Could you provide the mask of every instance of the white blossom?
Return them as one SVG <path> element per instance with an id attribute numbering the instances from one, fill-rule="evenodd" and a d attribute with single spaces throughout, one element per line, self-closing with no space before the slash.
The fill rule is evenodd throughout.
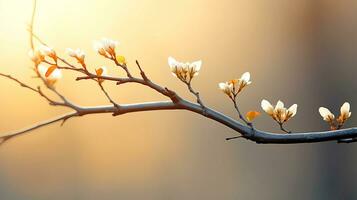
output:
<path id="1" fill-rule="evenodd" d="M 233 83 L 226 82 L 222 82 L 218 84 L 220 90 L 221 90 L 226 94 L 231 97 L 232 95 L 233 87 Z"/>
<path id="2" fill-rule="evenodd" d="M 108 58 L 115 58 L 115 49 L 116 47 L 119 43 L 116 41 L 106 38 L 102 38 L 102 39 L 98 41 L 94 41 L 94 44 L 93 44 L 95 51 L 96 51 L 101 55 Z"/>
<path id="3" fill-rule="evenodd" d="M 275 106 L 275 107 L 268 101 L 264 99 L 263 99 L 261 103 L 261 106 L 264 111 L 268 114 L 276 121 L 281 124 L 287 121 L 296 115 L 297 111 L 297 104 L 294 104 L 287 109 L 285 107 L 283 102 L 279 100 Z"/>
<path id="4" fill-rule="evenodd" d="M 322 116 L 323 120 L 330 122 L 332 122 L 335 118 L 334 114 L 331 113 L 330 110 L 324 107 L 320 107 L 319 110 L 320 115 Z"/>
<path id="5" fill-rule="evenodd" d="M 190 63 L 188 62 L 185 63 L 177 61 L 176 59 L 170 56 L 168 59 L 168 63 L 171 71 L 174 76 L 187 83 L 189 83 L 192 79 L 193 77 L 197 76 L 202 65 L 202 61 L 201 60 Z"/>
<path id="6" fill-rule="evenodd" d="M 42 55 L 47 56 L 55 60 L 57 60 L 57 56 L 55 50 L 54 52 L 53 48 L 43 45 L 42 44 L 39 48 L 39 51 Z"/>

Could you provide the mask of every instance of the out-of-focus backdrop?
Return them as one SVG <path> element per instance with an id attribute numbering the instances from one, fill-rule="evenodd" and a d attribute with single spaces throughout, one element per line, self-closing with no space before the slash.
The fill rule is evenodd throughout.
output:
<path id="1" fill-rule="evenodd" d="M 311 0 L 255 0 L 193 0 L 170 1 L 164 0 L 89 0 L 39 0 L 35 26 L 35 32 L 62 56 L 66 47 L 81 48 L 85 51 L 92 70 L 101 65 L 108 65 L 112 74 L 124 75 L 92 50 L 92 40 L 108 37 L 120 41 L 118 52 L 126 56 L 131 69 L 135 71 L 134 60 L 139 59 L 149 76 L 158 83 L 170 87 L 186 98 L 194 100 L 182 84 L 170 74 L 166 58 L 171 55 L 182 61 L 203 60 L 203 66 L 199 76 L 192 83 L 200 92 L 207 105 L 233 117 L 237 116 L 227 98 L 217 87 L 218 82 L 238 77 L 245 71 L 251 72 L 253 83 L 239 97 L 239 103 L 244 112 L 254 109 L 260 110 L 260 102 L 264 97 L 274 103 L 281 98 L 288 106 L 296 102 L 299 106 L 297 116 L 288 123 L 288 128 L 295 131 L 323 130 L 327 128 L 317 112 L 318 106 L 326 106 L 336 113 L 344 101 L 350 101 L 352 108 L 352 118 L 346 126 L 357 125 L 357 79 L 357 24 L 357 1 Z M 81 199 L 85 200 L 140 199 L 155 200 L 208 199 L 253 199 L 296 200 L 322 199 L 357 199 L 357 144 L 341 145 L 332 143 L 289 145 L 258 145 L 245 140 L 225 141 L 225 137 L 234 136 L 235 132 L 219 124 L 192 113 L 181 111 L 158 111 L 132 114 L 115 117 L 108 115 L 93 115 L 70 120 L 62 128 L 58 124 L 46 127 L 10 141 L 0 148 L 0 199 L 31 199 L 44 200 Z M 32 0 L 0 0 L 0 72 L 11 74 L 35 86 L 40 82 L 32 78 L 31 63 L 27 55 L 29 48 L 29 37 L 26 29 L 31 15 Z M 8 80 L 0 78 L 0 132 L 11 131 L 68 111 L 62 108 L 50 107 L 43 99 Z M 75 75 L 66 72 L 57 87 L 73 101 L 83 105 L 94 105 L 107 104 L 106 100 L 95 83 L 89 81 L 75 82 Z M 118 102 L 124 103 L 159 100 L 164 98 L 152 91 L 137 85 L 117 86 L 110 83 L 104 83 Z M 269 131 L 278 131 L 276 124 L 265 114 L 255 121 L 256 127 Z"/>

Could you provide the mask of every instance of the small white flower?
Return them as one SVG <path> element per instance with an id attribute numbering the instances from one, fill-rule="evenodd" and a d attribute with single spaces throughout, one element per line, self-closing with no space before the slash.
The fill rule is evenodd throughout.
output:
<path id="1" fill-rule="evenodd" d="M 248 72 L 244 72 L 246 73 L 243 73 L 241 77 L 238 79 L 232 80 L 233 83 L 236 84 L 235 87 L 237 89 L 237 93 L 241 92 L 243 89 L 243 88 L 252 83 L 250 80 L 250 73 Z"/>
<path id="2" fill-rule="evenodd" d="M 226 94 L 231 97 L 232 97 L 233 85 L 232 83 L 227 82 L 223 82 L 218 84 L 220 90 L 221 90 Z"/>
<path id="3" fill-rule="evenodd" d="M 351 115 L 350 108 L 350 104 L 347 102 L 345 102 L 341 107 L 340 112 L 342 117 L 343 115 L 345 119 L 349 118 Z"/>
<path id="4" fill-rule="evenodd" d="M 102 38 L 102 39 L 98 41 L 94 41 L 94 47 L 95 51 L 96 51 L 101 55 L 108 58 L 115 58 L 115 49 L 118 44 L 118 42 L 110 39 L 104 38 Z"/>
<path id="5" fill-rule="evenodd" d="M 108 52 L 110 51 L 114 51 L 115 48 L 118 44 L 118 42 L 107 38 L 102 38 L 102 40 L 101 40 L 103 44 L 104 49 Z"/>
<path id="6" fill-rule="evenodd" d="M 74 49 L 68 48 L 67 47 L 66 52 L 67 54 L 72 57 L 76 58 L 79 61 L 77 62 L 84 63 L 85 53 L 80 49 L 72 50 Z"/>
<path id="7" fill-rule="evenodd" d="M 192 79 L 193 77 L 197 76 L 202 65 L 202 61 L 201 60 L 190 63 L 186 62 L 187 63 L 179 62 L 174 58 L 170 56 L 169 58 L 168 56 L 168 63 L 171 71 L 174 76 L 187 83 L 189 83 Z"/>
<path id="8" fill-rule="evenodd" d="M 330 110 L 324 107 L 320 107 L 319 110 L 320 115 L 322 116 L 323 120 L 328 122 L 332 122 L 335 118 L 334 114 L 331 113 Z"/>
<path id="9" fill-rule="evenodd" d="M 347 102 L 346 102 L 341 106 L 340 111 L 340 115 L 336 120 L 334 114 L 331 113 L 330 110 L 324 107 L 320 107 L 319 110 L 320 115 L 322 116 L 323 120 L 328 122 L 330 126 L 330 129 L 333 130 L 340 129 L 344 124 L 347 120 L 347 119 L 351 117 L 350 106 L 351 105 Z"/>
<path id="10" fill-rule="evenodd" d="M 249 72 L 245 72 L 239 79 L 234 79 L 229 81 L 225 83 L 224 84 L 229 85 L 231 89 L 230 88 L 230 93 L 226 93 L 228 90 L 224 90 L 227 91 L 225 92 L 228 96 L 233 97 L 231 96 L 236 97 L 247 85 L 251 84 L 250 78 L 250 74 Z M 223 87 L 223 83 L 222 85 L 221 83 L 222 87 Z"/>
<path id="11" fill-rule="evenodd" d="M 42 44 L 39 48 L 40 53 L 45 56 L 47 56 L 55 60 L 57 60 L 57 56 L 55 51 L 51 48 L 47 46 L 43 45 Z"/>
<path id="12" fill-rule="evenodd" d="M 250 73 L 249 72 L 245 72 L 241 77 L 239 80 L 244 84 L 247 85 L 251 84 L 250 77 Z"/>
<path id="13" fill-rule="evenodd" d="M 107 57 L 107 54 L 102 43 L 97 41 L 94 41 L 93 43 L 93 47 L 96 52 L 103 56 Z"/>
<path id="14" fill-rule="evenodd" d="M 338 122 L 341 127 L 349 117 L 350 119 L 351 114 L 350 109 L 350 104 L 347 102 L 346 102 L 341 106 L 340 111 L 340 115 L 337 120 L 337 122 Z"/>
<path id="15" fill-rule="evenodd" d="M 294 104 L 288 108 L 288 109 L 284 107 L 284 103 L 283 102 L 279 100 L 276 105 L 275 107 L 268 101 L 264 99 L 263 99 L 261 103 L 261 106 L 264 111 L 268 114 L 276 121 L 280 124 L 281 124 L 287 121 L 291 118 L 295 116 L 297 112 L 297 104 Z"/>

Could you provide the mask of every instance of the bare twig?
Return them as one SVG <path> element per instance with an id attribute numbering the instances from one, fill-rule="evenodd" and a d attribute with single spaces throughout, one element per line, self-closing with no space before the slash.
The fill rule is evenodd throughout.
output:
<path id="1" fill-rule="evenodd" d="M 51 99 L 51 98 L 44 94 L 40 87 L 34 88 L 15 78 L 10 75 L 8 75 L 0 73 L 0 76 L 7 78 L 20 84 L 20 86 L 30 90 L 34 92 L 39 94 L 39 95 L 47 100 L 50 104 L 50 105 L 59 106 L 67 106 L 66 104 L 59 102 L 56 101 Z"/>
<path id="2" fill-rule="evenodd" d="M 120 108 L 120 105 L 118 104 L 113 100 L 105 89 L 101 82 L 98 82 L 98 84 L 100 87 L 102 91 L 110 102 L 111 103 L 115 106 L 113 107 L 116 107 L 119 112 Z M 115 113 L 117 113 L 116 111 Z"/>
<path id="3" fill-rule="evenodd" d="M 149 80 L 142 68 L 138 61 L 139 60 L 136 60 L 136 64 L 140 71 L 140 73 L 144 81 L 149 81 Z"/>
<path id="4" fill-rule="evenodd" d="M 226 138 L 227 141 L 235 139 L 244 138 L 244 136 L 234 136 L 236 137 L 232 137 Z"/>
<path id="5" fill-rule="evenodd" d="M 191 84 L 191 80 L 192 80 L 191 78 L 189 82 L 186 82 L 180 79 L 182 82 L 186 84 L 189 91 L 196 97 L 196 101 L 202 108 L 203 115 L 205 115 L 205 111 L 206 109 L 205 105 L 204 105 L 202 100 L 201 100 L 199 92 L 195 91 L 192 86 Z"/>
<path id="6" fill-rule="evenodd" d="M 70 118 L 77 116 L 79 115 L 75 112 L 73 112 L 49 120 L 39 123 L 27 128 L 13 132 L 8 133 L 1 136 L 0 135 L 1 142 L 0 140 L 0 145 L 4 144 L 6 142 L 11 139 L 29 132 L 36 129 L 40 128 L 44 126 L 52 124 L 59 121 L 65 121 Z"/>
<path id="7" fill-rule="evenodd" d="M 234 107 L 236 110 L 239 116 L 239 117 L 244 123 L 252 128 L 253 128 L 253 124 L 252 123 L 247 121 L 240 111 L 240 110 L 237 103 L 236 98 L 237 95 L 235 93 L 234 97 L 231 97 L 231 99 L 233 103 Z"/>
<path id="8" fill-rule="evenodd" d="M 124 63 L 125 64 L 120 64 L 114 56 L 113 58 L 110 59 L 113 60 L 115 64 L 123 69 L 124 69 L 124 70 L 126 73 L 128 78 L 132 78 L 133 77 L 129 71 L 129 70 L 126 64 Z"/>
<path id="9" fill-rule="evenodd" d="M 289 134 L 293 132 L 287 130 L 283 127 L 283 123 L 278 123 L 280 128 L 280 130 L 282 130 L 284 132 Z"/>

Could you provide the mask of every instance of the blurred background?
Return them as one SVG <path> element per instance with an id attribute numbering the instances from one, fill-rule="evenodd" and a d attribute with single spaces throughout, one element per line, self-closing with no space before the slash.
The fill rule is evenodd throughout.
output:
<path id="1" fill-rule="evenodd" d="M 153 81 L 177 91 L 183 97 L 194 100 L 183 85 L 172 76 L 167 65 L 167 57 L 171 55 L 182 61 L 203 60 L 202 70 L 193 83 L 207 105 L 232 117 L 237 118 L 232 106 L 225 95 L 217 87 L 218 82 L 238 77 L 246 71 L 251 72 L 253 83 L 239 97 L 239 104 L 244 112 L 255 109 L 260 110 L 260 102 L 264 97 L 274 103 L 281 98 L 289 107 L 293 102 L 299 105 L 297 116 L 286 124 L 293 131 L 305 131 L 324 130 L 328 128 L 317 112 L 318 106 L 326 106 L 336 113 L 346 100 L 351 103 L 353 113 L 357 113 L 356 77 L 357 69 L 357 24 L 356 17 L 357 1 L 309 0 L 254 0 L 184 0 L 178 1 L 156 0 L 60 0 L 39 0 L 35 31 L 63 57 L 65 48 L 82 48 L 87 54 L 87 60 L 91 69 L 106 64 L 113 75 L 125 75 L 92 50 L 92 40 L 108 37 L 120 41 L 117 51 L 127 57 L 129 67 L 138 75 L 134 62 L 137 58 Z M 192 113 L 183 111 L 159 111 L 155 112 L 134 113 L 116 117 L 109 115 L 94 115 L 71 119 L 62 127 L 57 124 L 42 128 L 10 141 L 0 148 L 0 199 L 34 199 L 38 200 L 87 199 L 145 199 L 149 200 L 210 199 L 250 199 L 299 200 L 357 199 L 357 169 L 356 144 L 343 145 L 332 142 L 315 144 L 279 145 L 259 145 L 245 140 L 225 141 L 226 137 L 235 136 L 235 132 L 219 124 Z M 31 16 L 32 0 L 0 0 L 0 72 L 11 74 L 34 86 L 41 84 L 33 78 L 32 64 L 27 55 L 29 48 L 29 37 L 26 29 Z M 0 79 L 0 133 L 6 133 L 64 113 L 69 110 L 49 106 L 42 98 L 6 79 Z M 75 82 L 76 74 L 65 72 L 64 77 L 56 87 L 73 101 L 81 105 L 100 105 L 108 103 L 96 84 L 89 81 Z M 136 85 L 117 86 L 106 81 L 105 86 L 119 103 L 127 103 L 166 99 L 150 90 Z M 269 131 L 278 131 L 276 124 L 265 113 L 254 122 L 257 128 Z M 357 125 L 353 114 L 347 126 Z"/>

